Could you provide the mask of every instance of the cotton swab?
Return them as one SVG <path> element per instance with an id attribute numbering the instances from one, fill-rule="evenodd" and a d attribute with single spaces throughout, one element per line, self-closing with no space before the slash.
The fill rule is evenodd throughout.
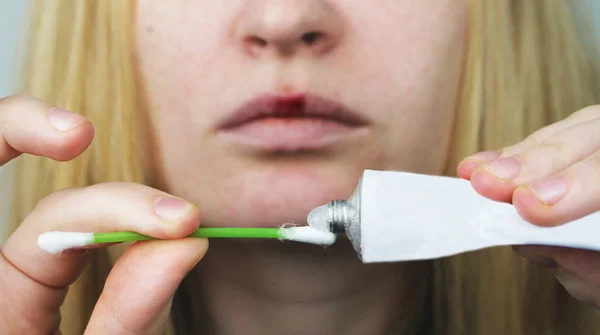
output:
<path id="1" fill-rule="evenodd" d="M 336 235 L 332 233 L 313 228 L 308 226 L 298 227 L 290 227 L 284 226 L 280 228 L 199 228 L 187 237 L 210 238 L 249 238 L 272 239 L 286 240 L 319 245 L 330 245 L 334 243 L 336 239 Z M 38 244 L 40 248 L 52 254 L 58 254 L 66 250 L 90 245 L 108 243 L 115 243 L 146 240 L 154 240 L 155 238 L 137 233 L 133 232 L 117 232 L 95 233 L 71 232 L 52 231 L 41 234 L 38 238 Z"/>

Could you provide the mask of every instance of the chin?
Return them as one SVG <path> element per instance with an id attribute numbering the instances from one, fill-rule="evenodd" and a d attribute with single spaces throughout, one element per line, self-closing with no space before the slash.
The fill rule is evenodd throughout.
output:
<path id="1" fill-rule="evenodd" d="M 247 169 L 234 174 L 227 182 L 229 193 L 237 195 L 219 203 L 214 202 L 208 207 L 202 207 L 204 214 L 203 226 L 215 226 L 260 227 L 279 227 L 284 224 L 306 225 L 306 219 L 309 212 L 314 208 L 333 200 L 340 200 L 347 199 L 353 192 L 362 173 L 363 168 L 351 168 L 347 166 L 340 168 L 322 166 L 318 167 L 303 165 L 283 166 L 271 167 L 260 169 Z"/>

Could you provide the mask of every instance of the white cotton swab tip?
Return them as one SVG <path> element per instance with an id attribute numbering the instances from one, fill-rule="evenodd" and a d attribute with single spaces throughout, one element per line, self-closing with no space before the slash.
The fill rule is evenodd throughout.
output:
<path id="1" fill-rule="evenodd" d="M 294 241 L 307 243 L 321 245 L 331 245 L 335 243 L 336 239 L 336 235 L 332 233 L 327 231 L 323 231 L 309 226 L 304 226 L 300 227 L 290 227 L 281 229 L 281 233 L 284 239 Z"/>
<path id="2" fill-rule="evenodd" d="M 51 254 L 59 254 L 66 250 L 85 246 L 93 243 L 94 239 L 94 233 L 66 232 L 52 231 L 50 232 L 46 232 L 40 235 L 37 241 L 40 248 Z"/>

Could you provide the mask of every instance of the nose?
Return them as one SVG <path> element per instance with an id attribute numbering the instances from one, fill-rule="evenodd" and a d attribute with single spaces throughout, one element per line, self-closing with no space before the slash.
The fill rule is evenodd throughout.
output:
<path id="1" fill-rule="evenodd" d="M 253 56 L 261 56 L 267 54 L 289 55 L 302 53 L 316 56 L 323 55 L 333 50 L 343 35 L 343 19 L 339 12 L 325 0 L 257 0 L 248 1 L 238 17 L 236 31 L 238 37 L 246 51 Z"/>

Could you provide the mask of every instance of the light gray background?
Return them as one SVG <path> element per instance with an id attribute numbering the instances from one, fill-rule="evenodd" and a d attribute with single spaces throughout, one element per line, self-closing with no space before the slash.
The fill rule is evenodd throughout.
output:
<path id="1" fill-rule="evenodd" d="M 18 54 L 23 40 L 24 34 L 26 10 L 29 1 L 19 0 L 0 0 L 0 87 L 0 98 L 15 93 L 15 78 L 19 60 L 20 58 Z"/>
<path id="2" fill-rule="evenodd" d="M 19 62 L 21 59 L 20 51 L 21 53 L 25 32 L 26 11 L 29 3 L 25 0 L 0 0 L 0 98 L 12 94 L 17 93 L 16 80 L 18 74 Z M 9 167 L 5 167 L 0 170 L 0 244 L 5 239 L 7 232 L 5 223 L 8 216 L 8 207 L 9 203 L 8 198 L 11 186 L 10 180 L 7 176 Z"/>

